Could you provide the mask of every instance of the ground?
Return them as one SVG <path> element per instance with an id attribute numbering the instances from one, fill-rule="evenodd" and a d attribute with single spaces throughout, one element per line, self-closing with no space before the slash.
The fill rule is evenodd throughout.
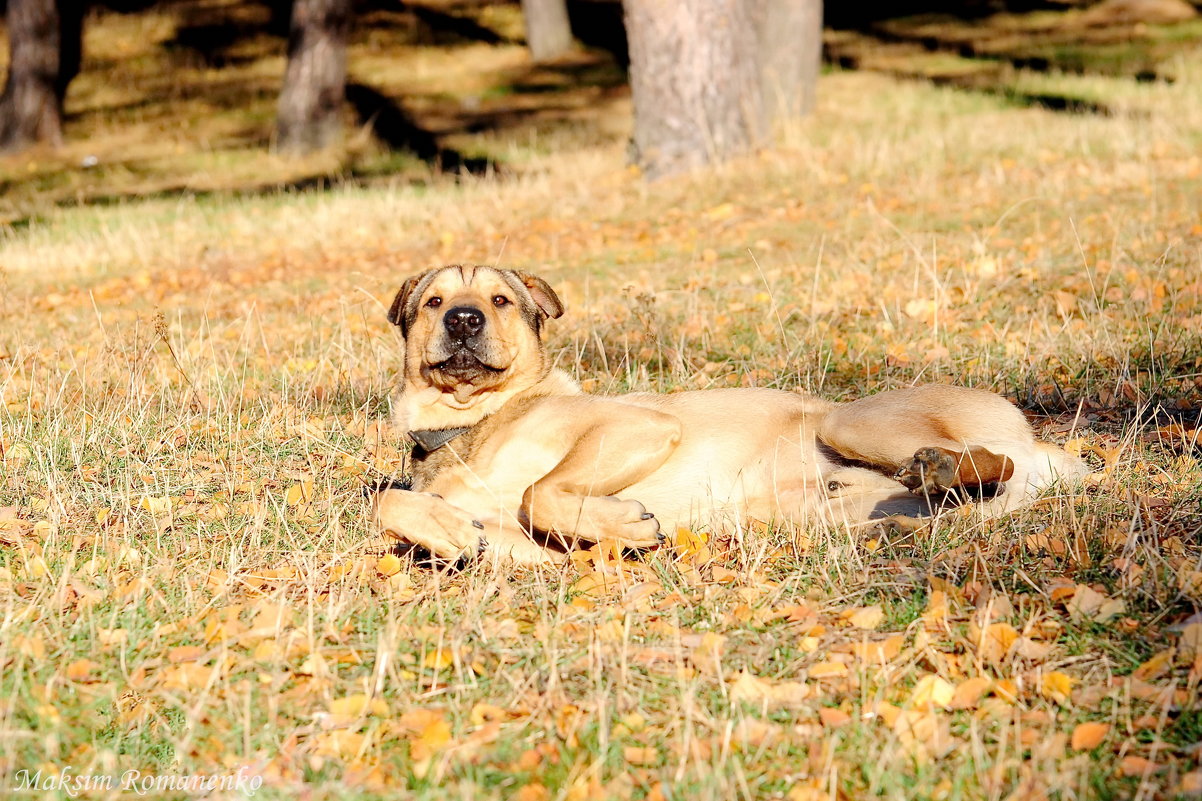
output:
<path id="1" fill-rule="evenodd" d="M 179 38 L 170 13 L 102 17 L 89 31 L 92 60 L 69 104 L 68 148 L 4 161 L 9 228 L 0 246 L 0 632 L 0 787 L 40 775 L 171 777 L 253 775 L 265 782 L 257 797 L 361 797 L 570 799 L 1175 798 L 1202 789 L 1202 562 L 1198 428 L 1202 394 L 1202 55 L 1185 49 L 1164 57 L 1154 79 L 1009 68 L 1006 85 L 1072 85 L 1106 107 L 1015 103 L 1015 94 L 863 71 L 828 71 L 814 117 L 780 132 L 775 147 L 710 173 L 649 184 L 624 163 L 630 104 L 603 56 L 581 55 L 535 91 L 505 8 L 475 15 L 497 42 L 431 39 L 352 58 L 352 73 L 411 80 L 414 113 L 442 150 L 490 162 L 482 173 L 441 170 L 365 142 L 303 166 L 269 156 L 271 82 L 283 68 L 230 47 L 222 64 L 168 76 L 158 44 Z M 569 313 L 548 327 L 556 362 L 597 392 L 767 385 L 843 399 L 922 381 L 954 381 L 999 391 L 1018 403 L 1045 437 L 1081 453 L 1097 471 L 1085 488 L 1052 492 L 1035 507 L 995 522 L 954 514 L 912 533 L 790 528 L 755 521 L 732 531 L 671 531 L 672 546 L 641 559 L 589 552 L 564 571 L 517 571 L 489 564 L 450 573 L 366 550 L 364 483 L 404 471 L 404 448 L 387 423 L 402 350 L 384 312 L 405 275 L 454 261 L 497 263 L 541 273 L 563 294 Z M 226 71 L 261 72 L 256 117 L 207 93 Z M 508 121 L 475 134 L 448 117 L 452 108 Z M 153 80 L 174 81 L 178 118 L 138 95 L 163 90 Z M 334 173 L 331 189 L 285 189 Z M 105 83 L 104 63 L 132 77 Z"/>

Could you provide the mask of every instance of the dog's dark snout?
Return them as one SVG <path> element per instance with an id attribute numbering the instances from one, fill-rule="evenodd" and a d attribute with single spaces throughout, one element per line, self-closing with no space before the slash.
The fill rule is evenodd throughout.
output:
<path id="1" fill-rule="evenodd" d="M 480 332 L 486 322 L 483 313 L 476 308 L 463 306 L 450 309 L 444 316 L 444 325 L 449 335 L 456 340 L 464 341 Z"/>

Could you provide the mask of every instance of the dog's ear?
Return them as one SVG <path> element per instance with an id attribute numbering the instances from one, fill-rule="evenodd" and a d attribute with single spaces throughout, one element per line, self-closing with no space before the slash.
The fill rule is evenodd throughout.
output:
<path id="1" fill-rule="evenodd" d="M 415 309 L 410 307 L 410 301 L 418 287 L 428 275 L 435 271 L 427 271 L 406 279 L 396 294 L 388 313 L 388 322 L 400 327 L 402 336 L 407 336 L 408 329 L 413 320 Z"/>
<path id="2" fill-rule="evenodd" d="M 564 306 L 555 292 L 542 278 L 520 271 L 513 271 L 515 275 L 527 289 L 535 304 L 546 318 L 559 318 L 564 312 Z"/>

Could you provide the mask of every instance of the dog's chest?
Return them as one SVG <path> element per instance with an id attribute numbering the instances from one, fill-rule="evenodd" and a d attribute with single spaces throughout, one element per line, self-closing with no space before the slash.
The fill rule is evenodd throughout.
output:
<path id="1" fill-rule="evenodd" d="M 415 491 L 422 491 L 429 487 L 438 475 L 466 463 L 471 457 L 478 439 L 478 427 L 466 431 L 447 443 L 433 450 L 427 450 L 420 445 L 414 444 L 410 456 L 410 468 L 412 487 Z"/>

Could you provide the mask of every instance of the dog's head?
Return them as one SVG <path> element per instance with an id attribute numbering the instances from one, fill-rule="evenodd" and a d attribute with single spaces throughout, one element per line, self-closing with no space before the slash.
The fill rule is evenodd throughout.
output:
<path id="1" fill-rule="evenodd" d="M 541 278 L 517 271 L 490 267 L 453 265 L 421 273 L 406 280 L 396 295 L 387 318 L 400 328 L 405 341 L 405 381 L 411 389 L 437 388 L 445 404 L 461 409 L 469 409 L 483 396 L 524 389 L 538 381 L 549 370 L 541 339 L 542 322 L 563 315 L 563 306 L 554 291 Z"/>

